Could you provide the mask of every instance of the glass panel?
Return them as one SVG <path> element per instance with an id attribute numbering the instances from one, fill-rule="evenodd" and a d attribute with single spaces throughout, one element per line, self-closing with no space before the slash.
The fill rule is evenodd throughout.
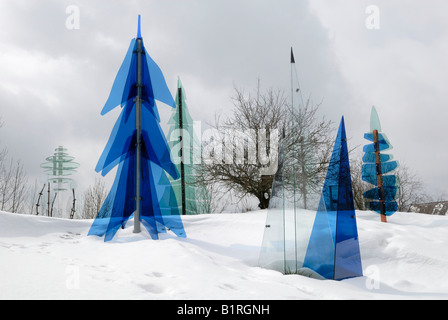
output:
<path id="1" fill-rule="evenodd" d="M 399 188 L 396 186 L 386 186 L 382 188 L 383 190 L 383 200 L 387 201 L 391 201 L 396 200 L 399 196 Z M 371 199 L 380 200 L 380 188 L 376 187 L 376 188 L 371 189 L 363 193 L 364 198 L 367 199 Z"/>
<path id="2" fill-rule="evenodd" d="M 396 161 L 391 161 L 387 162 L 381 163 L 378 165 L 378 169 L 380 166 L 381 170 L 381 174 L 386 174 L 391 172 L 398 168 L 398 162 Z M 375 176 L 376 178 L 377 172 L 377 164 L 367 163 L 362 165 L 362 176 Z"/>
<path id="3" fill-rule="evenodd" d="M 280 146 L 278 168 L 274 178 L 271 195 L 269 209 L 267 213 L 267 217 L 261 250 L 259 260 L 259 265 L 262 267 L 279 271 L 285 273 L 286 269 L 285 260 L 285 231 L 284 226 L 285 222 L 284 207 L 284 178 L 283 174 L 284 156 L 284 139 L 281 140 Z"/>
<path id="4" fill-rule="evenodd" d="M 376 163 L 375 153 L 373 152 L 368 152 L 364 154 L 363 158 L 363 162 L 366 163 Z M 385 162 L 389 161 L 393 159 L 393 156 L 389 154 L 380 154 L 380 162 Z"/>
<path id="5" fill-rule="evenodd" d="M 378 140 L 379 146 L 379 151 L 383 151 L 387 150 L 392 149 L 392 146 L 387 138 L 384 134 L 380 133 L 379 136 L 379 142 Z M 373 153 L 375 152 L 375 148 L 373 143 L 364 146 L 363 149 L 364 152 L 369 152 Z M 368 140 L 373 142 L 373 134 L 371 133 L 364 133 L 364 138 Z"/>
<path id="6" fill-rule="evenodd" d="M 389 216 L 396 212 L 398 209 L 398 207 L 397 202 L 393 201 L 387 201 L 383 204 L 385 204 L 385 212 L 386 216 Z M 380 202 L 378 201 L 366 201 L 366 208 L 367 208 L 378 213 L 381 213 Z"/>
<path id="7" fill-rule="evenodd" d="M 326 209 L 324 196 L 322 196 L 313 227 L 303 266 L 316 272 L 327 279 L 334 279 L 335 259 L 335 247 L 334 228 L 336 224 L 336 211 L 332 211 L 328 212 Z"/>
<path id="8" fill-rule="evenodd" d="M 122 156 L 135 146 L 135 108 L 131 107 L 130 115 L 127 121 L 125 120 L 125 116 L 129 107 L 124 107 L 116 123 L 106 146 L 99 160 L 95 170 L 102 173 L 103 177 L 118 164 L 122 160 Z"/>
<path id="9" fill-rule="evenodd" d="M 132 61 L 133 53 L 135 46 L 135 39 L 133 39 L 130 44 L 124 60 L 120 68 L 113 84 L 112 89 L 108 98 L 101 112 L 101 116 L 107 113 L 111 110 L 118 106 L 122 104 L 122 98 L 125 86 L 128 78 L 129 72 L 133 70 L 130 66 Z"/>
<path id="10" fill-rule="evenodd" d="M 151 82 L 152 88 L 154 92 L 154 98 L 161 102 L 162 102 L 174 108 L 175 107 L 175 103 L 166 83 L 165 79 L 161 70 L 155 62 L 150 56 L 145 49 L 146 57 L 147 67 L 151 76 Z"/>
<path id="11" fill-rule="evenodd" d="M 381 129 L 380 121 L 376 110 L 374 106 L 372 106 L 370 120 L 370 132 L 372 132 L 375 130 L 377 130 L 379 132 L 383 131 Z"/>

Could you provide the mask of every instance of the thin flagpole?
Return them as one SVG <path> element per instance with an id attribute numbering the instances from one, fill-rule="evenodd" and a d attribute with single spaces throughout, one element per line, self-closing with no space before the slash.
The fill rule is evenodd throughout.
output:
<path id="1" fill-rule="evenodd" d="M 296 174 L 295 165 L 297 152 L 296 151 L 296 143 L 294 143 L 293 148 L 293 201 L 294 223 L 294 241 L 295 263 L 296 273 L 297 271 L 298 264 L 297 251 L 297 222 L 296 199 Z M 292 133 L 293 143 L 296 136 L 296 125 L 294 107 L 294 93 L 293 70 L 295 65 L 295 61 L 292 46 L 291 48 L 291 72 L 290 70 L 291 82 L 290 84 L 291 88 L 291 97 L 292 119 Z"/>

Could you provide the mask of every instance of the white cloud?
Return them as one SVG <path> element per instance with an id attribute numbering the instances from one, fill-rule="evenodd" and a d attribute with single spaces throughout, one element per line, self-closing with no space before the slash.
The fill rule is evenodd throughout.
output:
<path id="1" fill-rule="evenodd" d="M 289 92 L 289 49 L 293 46 L 304 96 L 311 94 L 315 102 L 324 101 L 320 113 L 337 123 L 344 114 L 351 144 L 363 144 L 362 136 L 368 125 L 371 104 L 376 104 L 385 130 L 395 146 L 396 157 L 404 159 L 429 182 L 441 185 L 448 177 L 434 168 L 442 168 L 442 156 L 432 160 L 434 165 L 428 165 L 428 156 L 440 147 L 441 124 L 444 112 L 446 75 L 447 31 L 442 9 L 443 1 L 432 1 L 423 5 L 416 1 L 375 1 L 381 11 L 381 30 L 365 29 L 365 7 L 371 3 L 367 1 L 318 0 L 306 1 L 217 0 L 123 1 L 76 1 L 81 13 L 79 30 L 67 30 L 65 26 L 65 8 L 73 2 L 46 0 L 37 2 L 4 0 L 0 4 L 0 109 L 5 125 L 0 131 L 2 145 L 5 140 L 16 157 L 26 158 L 28 171 L 38 176 L 41 172 L 38 166 L 61 143 L 81 162 L 80 176 L 93 182 L 96 173 L 92 171 L 116 120 L 112 115 L 101 118 L 100 113 L 129 44 L 136 32 L 138 14 L 142 14 L 142 32 L 147 49 L 162 69 L 173 94 L 180 76 L 188 96 L 188 105 L 193 118 L 212 122 L 216 111 L 232 109 L 231 100 L 234 85 L 252 90 L 260 77 L 262 88 L 275 87 Z M 170 114 L 170 107 L 159 105 L 163 127 Z M 423 119 L 432 125 L 416 129 Z"/>
<path id="2" fill-rule="evenodd" d="M 392 153 L 418 173 L 432 192 L 441 192 L 446 189 L 447 172 L 442 169 L 448 157 L 448 150 L 444 148 L 443 135 L 446 113 L 446 86 L 448 82 L 446 71 L 448 66 L 447 55 L 448 24 L 442 13 L 446 4 L 442 1 L 423 2 L 419 1 L 379 1 L 375 3 L 380 10 L 381 26 L 379 30 L 368 30 L 363 23 L 366 18 L 365 8 L 372 3 L 365 1 L 311 1 L 314 11 L 328 30 L 334 46 L 334 51 L 338 58 L 339 68 L 351 92 L 351 111 L 346 120 L 354 142 L 365 144 L 359 133 L 368 129 L 368 118 L 371 104 L 376 106 L 385 130 L 395 147 Z"/>

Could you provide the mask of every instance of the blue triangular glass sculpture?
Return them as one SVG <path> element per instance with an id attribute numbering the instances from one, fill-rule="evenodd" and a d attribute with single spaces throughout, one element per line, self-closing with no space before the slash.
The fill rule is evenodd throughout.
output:
<path id="1" fill-rule="evenodd" d="M 353 197 L 346 135 L 344 122 L 344 118 L 342 118 L 339 128 L 321 197 L 307 249 L 303 266 L 311 269 L 328 279 L 342 280 L 348 278 L 362 276 L 362 267 Z"/>
<path id="2" fill-rule="evenodd" d="M 176 167 L 171 158 L 169 147 L 164 134 L 159 124 L 160 120 L 156 104 L 156 100 L 175 108 L 175 103 L 168 88 L 161 70 L 151 58 L 145 48 L 141 37 L 139 16 L 138 35 L 132 41 L 114 82 L 110 95 L 101 113 L 102 116 L 118 106 L 122 108 L 120 115 L 113 129 L 108 142 L 96 166 L 96 171 L 104 175 L 118 165 L 117 173 L 113 185 L 90 230 L 89 235 L 105 236 L 105 241 L 111 240 L 120 227 L 124 227 L 126 223 L 136 211 L 138 197 L 140 208 L 139 220 L 144 225 L 153 239 L 158 239 L 158 234 L 170 230 L 178 236 L 185 237 L 185 231 L 177 208 L 173 208 L 168 215 L 164 214 L 167 210 L 164 199 L 164 195 L 173 193 L 165 172 L 175 179 L 179 177 Z M 140 183 L 140 194 L 137 198 L 137 178 Z M 140 100 L 139 117 L 137 115 L 137 100 Z"/>

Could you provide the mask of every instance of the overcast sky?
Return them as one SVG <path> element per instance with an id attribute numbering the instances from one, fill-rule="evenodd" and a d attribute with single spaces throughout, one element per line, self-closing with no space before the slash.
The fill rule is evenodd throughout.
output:
<path id="1" fill-rule="evenodd" d="M 40 166 L 58 145 L 63 145 L 81 166 L 75 177 L 81 193 L 98 175 L 94 169 L 119 113 L 117 109 L 102 117 L 100 113 L 131 40 L 136 34 L 138 13 L 142 15 L 142 34 L 149 53 L 161 68 L 173 94 L 179 75 L 185 88 L 191 115 L 196 120 L 212 122 L 215 114 L 230 112 L 234 85 L 249 90 L 255 87 L 260 78 L 262 90 L 272 87 L 289 92 L 290 66 L 289 61 L 290 47 L 294 48 L 296 64 L 303 93 L 317 102 L 323 101 L 319 113 L 337 124 L 344 115 L 350 148 L 364 145 L 363 133 L 368 131 L 371 106 L 375 104 L 384 130 L 394 147 L 391 153 L 421 177 L 428 191 L 437 196 L 444 191 L 448 196 L 448 150 L 445 138 L 448 110 L 446 101 L 448 84 L 448 24 L 445 0 L 418 1 L 414 0 L 310 0 L 148 0 L 144 1 L 92 0 L 0 0 L 0 115 L 5 125 L 0 130 L 0 145 L 8 147 L 10 156 L 22 160 L 31 180 L 44 181 L 45 176 Z M 67 28 L 67 22 L 74 21 L 70 5 L 79 9 L 79 28 Z M 171 111 L 169 107 L 158 103 L 164 129 Z M 370 4 L 375 6 L 375 11 L 366 10 Z"/>

